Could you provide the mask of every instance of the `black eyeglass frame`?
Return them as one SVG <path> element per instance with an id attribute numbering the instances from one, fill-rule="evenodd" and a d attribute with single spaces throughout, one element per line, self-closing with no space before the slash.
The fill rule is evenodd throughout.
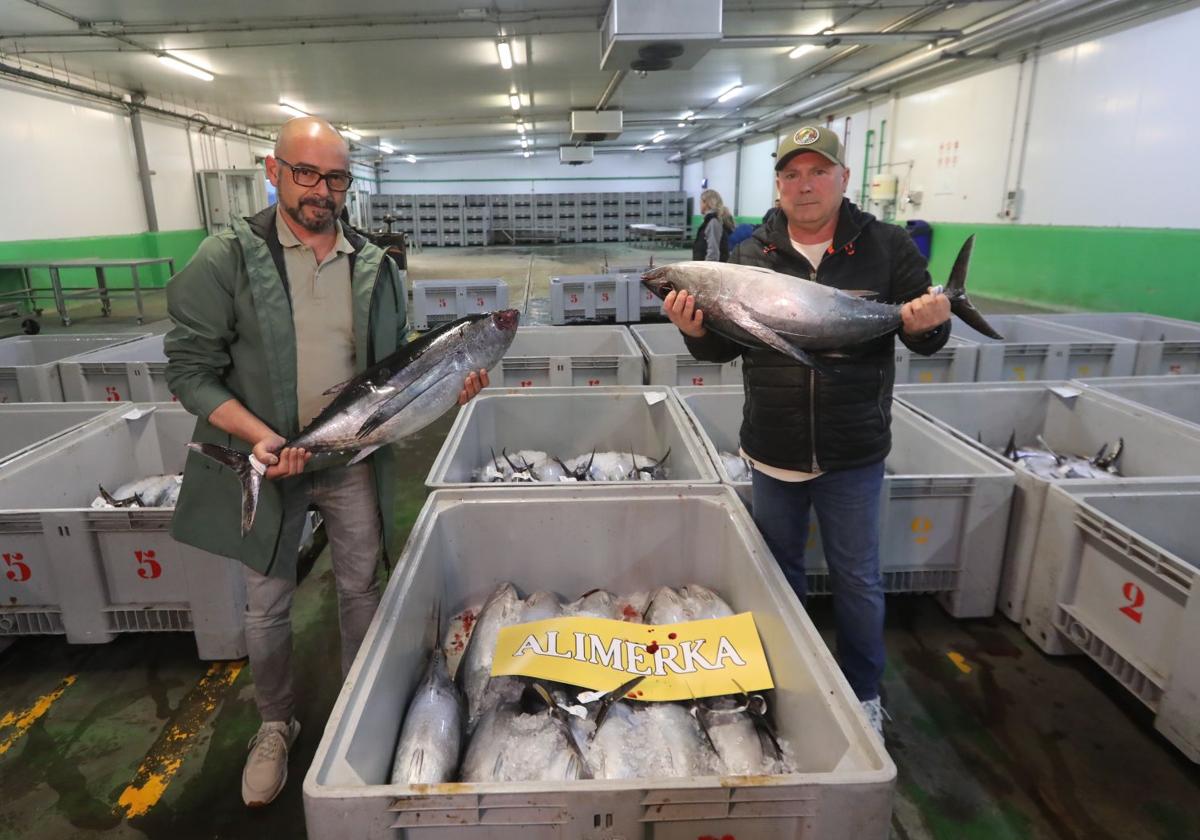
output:
<path id="1" fill-rule="evenodd" d="M 296 166 L 289 162 L 276 156 L 276 162 L 288 167 L 291 172 L 293 183 L 306 188 L 316 187 L 323 179 L 331 192 L 343 193 L 348 191 L 354 180 L 354 176 L 350 173 L 339 171 L 334 171 L 326 173 L 321 173 L 307 166 L 300 167 L 303 171 L 312 173 L 316 175 L 316 180 L 308 184 L 301 182 Z M 346 178 L 346 185 L 341 188 L 335 187 L 330 178 Z"/>

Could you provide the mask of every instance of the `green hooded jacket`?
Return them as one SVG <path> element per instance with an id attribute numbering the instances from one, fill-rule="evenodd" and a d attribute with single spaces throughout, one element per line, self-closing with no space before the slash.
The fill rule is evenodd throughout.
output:
<path id="1" fill-rule="evenodd" d="M 168 312 L 174 324 L 165 339 L 167 385 L 184 407 L 198 418 L 192 439 L 250 452 L 251 446 L 210 424 L 207 419 L 218 406 L 233 397 L 285 439 L 298 434 L 296 341 L 282 248 L 276 232 L 276 208 L 274 204 L 251 218 L 234 220 L 231 229 L 204 239 L 194 257 L 167 285 Z M 279 481 L 264 481 L 254 526 L 243 539 L 240 532 L 240 486 L 234 473 L 195 452 L 189 452 L 171 533 L 179 541 L 219 555 L 234 558 L 265 575 L 295 579 L 296 557 L 275 557 L 282 524 L 282 498 Z M 342 229 L 354 252 L 350 255 L 356 371 L 360 371 L 397 350 L 407 332 L 406 299 L 401 271 L 382 250 L 348 228 Z M 396 459 L 390 447 L 381 447 L 372 456 L 387 556 L 395 556 L 393 510 Z"/>

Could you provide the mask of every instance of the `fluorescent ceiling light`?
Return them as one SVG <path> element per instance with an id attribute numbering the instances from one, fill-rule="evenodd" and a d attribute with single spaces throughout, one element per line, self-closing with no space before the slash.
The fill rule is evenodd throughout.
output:
<path id="1" fill-rule="evenodd" d="M 686 120 L 690 119 L 695 116 L 695 112 L 691 110 L 688 110 L 680 116 L 680 120 Z"/>
<path id="2" fill-rule="evenodd" d="M 157 58 L 166 65 L 179 72 L 184 73 L 205 81 L 211 81 L 215 78 L 212 73 L 186 61 L 171 55 L 164 53 L 157 53 Z"/>
<path id="3" fill-rule="evenodd" d="M 523 156 L 524 158 L 528 158 L 531 156 L 531 152 L 527 150 L 523 152 Z"/>
<path id="4" fill-rule="evenodd" d="M 655 138 L 665 135 L 665 130 L 659 130 L 652 136 Z"/>
<path id="5" fill-rule="evenodd" d="M 521 105 L 521 100 L 519 95 L 515 93 L 509 95 L 510 96 L 509 100 L 512 110 L 516 111 L 520 109 Z"/>
<path id="6" fill-rule="evenodd" d="M 523 149 L 528 147 L 528 141 L 526 138 L 522 137 L 520 143 Z"/>
<path id="7" fill-rule="evenodd" d="M 280 100 L 278 104 L 281 109 L 295 117 L 304 117 L 309 116 L 308 112 L 301 109 L 294 105 L 282 100 Z"/>
<path id="8" fill-rule="evenodd" d="M 405 160 L 410 163 L 417 163 L 417 156 L 410 154 L 405 156 Z"/>
<path id="9" fill-rule="evenodd" d="M 816 50 L 817 46 L 813 44 L 803 44 L 796 47 L 787 54 L 790 59 L 796 59 L 806 54 Z"/>
<path id="10" fill-rule="evenodd" d="M 381 151 L 386 154 L 392 154 L 395 152 L 395 148 L 389 144 L 381 142 L 379 145 Z"/>
<path id="11" fill-rule="evenodd" d="M 526 126 L 522 123 L 516 123 L 516 129 L 519 133 L 523 135 L 526 131 Z"/>
<path id="12" fill-rule="evenodd" d="M 660 134 L 652 138 L 652 143 L 658 143 L 668 138 L 665 132 L 664 134 Z"/>
<path id="13" fill-rule="evenodd" d="M 496 45 L 499 61 L 503 69 L 511 69 L 513 65 L 513 58 L 510 44 L 505 40 L 499 40 Z"/>
<path id="14" fill-rule="evenodd" d="M 358 141 L 362 139 L 361 135 L 349 126 L 348 126 L 341 130 L 341 134 L 348 139 L 355 141 Z"/>
<path id="15" fill-rule="evenodd" d="M 680 122 L 676 124 L 678 128 L 682 128 L 686 127 L 686 123 L 684 122 Z"/>
<path id="16" fill-rule="evenodd" d="M 636 145 L 636 150 L 640 152 L 645 150 L 645 145 L 638 145 L 637 147 Z"/>
<path id="17" fill-rule="evenodd" d="M 742 90 L 742 84 L 736 84 L 731 87 L 721 94 L 717 99 L 718 103 L 723 103 L 733 98 Z"/>

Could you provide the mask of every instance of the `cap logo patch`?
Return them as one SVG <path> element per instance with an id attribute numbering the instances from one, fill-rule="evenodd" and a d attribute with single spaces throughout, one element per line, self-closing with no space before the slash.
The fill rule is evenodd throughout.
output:
<path id="1" fill-rule="evenodd" d="M 793 140 L 796 145 L 803 146 L 810 145 L 818 141 L 820 137 L 820 133 L 818 129 L 811 127 L 806 127 L 797 131 L 794 135 Z"/>

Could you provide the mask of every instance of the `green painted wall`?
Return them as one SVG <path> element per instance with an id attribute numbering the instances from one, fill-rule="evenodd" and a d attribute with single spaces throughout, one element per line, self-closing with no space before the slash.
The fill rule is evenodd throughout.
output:
<path id="1" fill-rule="evenodd" d="M 96 237 L 0 242 L 0 263 L 47 259 L 108 259 L 158 257 L 173 257 L 177 271 L 190 259 L 206 235 L 205 229 L 188 230 Z M 88 270 L 69 269 L 61 272 L 63 286 L 95 287 L 95 272 Z M 139 269 L 139 281 L 146 287 L 163 287 L 169 278 L 166 265 Z M 128 269 L 110 269 L 105 273 L 109 288 L 129 288 L 132 282 Z M 9 291 L 21 288 L 21 279 L 18 271 L 0 270 L 0 291 Z M 49 288 L 48 273 L 44 270 L 35 270 L 32 277 L 35 288 Z M 53 301 L 46 299 L 39 304 L 49 310 L 53 310 Z"/>
<path id="2" fill-rule="evenodd" d="M 756 226 L 762 223 L 762 215 L 739 215 L 733 217 L 736 224 L 748 223 Z M 693 231 L 698 229 L 703 220 L 703 215 L 692 215 L 690 225 Z"/>
<path id="3" fill-rule="evenodd" d="M 1200 321 L 1200 230 L 941 223 L 934 221 L 930 270 L 936 282 L 944 281 L 963 241 L 974 232 L 976 239 L 969 276 L 969 291 L 997 298 L 1079 310 L 1144 312 Z"/>

